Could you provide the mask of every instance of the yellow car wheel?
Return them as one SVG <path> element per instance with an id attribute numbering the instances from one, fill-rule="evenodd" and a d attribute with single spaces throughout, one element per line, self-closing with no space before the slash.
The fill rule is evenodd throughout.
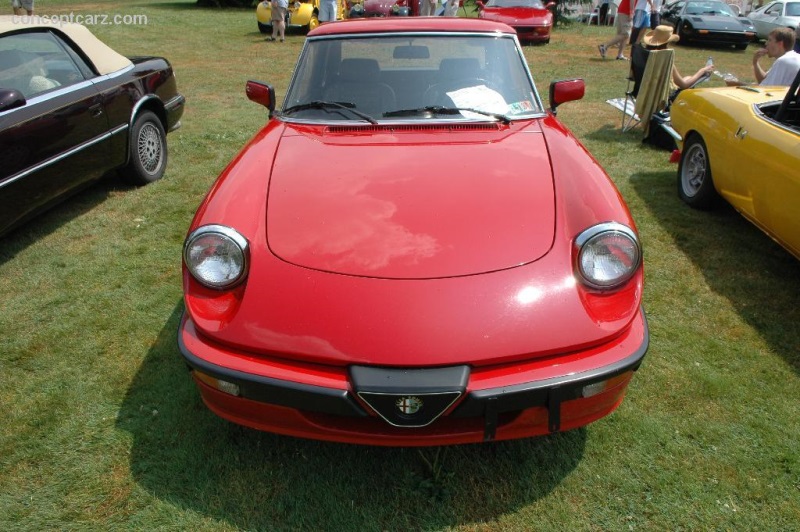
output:
<path id="1" fill-rule="evenodd" d="M 310 31 L 314 29 L 319 26 L 319 21 L 316 15 L 313 15 L 310 20 L 308 26 L 308 31 Z"/>

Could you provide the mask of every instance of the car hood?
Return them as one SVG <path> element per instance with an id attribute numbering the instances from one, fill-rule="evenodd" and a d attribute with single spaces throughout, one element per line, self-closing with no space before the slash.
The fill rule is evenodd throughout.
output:
<path id="1" fill-rule="evenodd" d="M 355 127 L 335 132 L 327 129 L 286 126 L 275 157 L 269 187 L 267 211 L 267 239 L 270 250 L 282 260 L 307 268 L 355 276 L 400 279 L 424 279 L 463 276 L 506 269 L 532 262 L 546 254 L 553 244 L 555 217 L 553 177 L 547 147 L 537 122 L 525 126 L 513 125 L 507 128 L 490 123 L 426 128 Z"/>
<path id="2" fill-rule="evenodd" d="M 498 8 L 486 7 L 481 12 L 480 17 L 508 24 L 512 24 L 522 22 L 529 24 L 540 24 L 545 25 L 549 22 L 547 18 L 549 11 L 544 9 L 521 7 L 505 8 Z"/>
<path id="3" fill-rule="evenodd" d="M 720 16 L 712 16 L 690 15 L 685 18 L 691 22 L 693 26 L 716 31 L 749 31 L 752 27 L 752 22 L 748 19 L 742 19 Z"/>

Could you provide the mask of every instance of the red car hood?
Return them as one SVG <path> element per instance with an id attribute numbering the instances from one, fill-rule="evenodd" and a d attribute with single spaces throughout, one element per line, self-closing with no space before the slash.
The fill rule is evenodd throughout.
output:
<path id="1" fill-rule="evenodd" d="M 359 127 L 347 132 L 332 133 L 321 129 L 287 127 L 279 144 L 270 181 L 267 215 L 267 241 L 272 253 L 286 261 L 302 267 L 356 276 L 401 279 L 418 279 L 463 276 L 505 269 L 534 261 L 549 251 L 554 239 L 554 188 L 547 146 L 536 123 L 523 130 L 476 126 L 480 131 L 442 129 L 400 132 L 387 127 L 384 131 L 359 134 Z"/>
<path id="2" fill-rule="evenodd" d="M 545 9 L 539 9 L 524 7 L 511 7 L 495 8 L 487 7 L 482 10 L 480 16 L 484 18 L 498 22 L 502 22 L 510 25 L 518 23 L 522 23 L 530 25 L 544 25 L 548 24 L 548 15 L 551 13 Z"/>

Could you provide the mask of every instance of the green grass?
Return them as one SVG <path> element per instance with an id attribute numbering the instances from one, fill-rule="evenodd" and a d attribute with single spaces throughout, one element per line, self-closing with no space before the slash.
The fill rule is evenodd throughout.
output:
<path id="1" fill-rule="evenodd" d="M 251 10 L 198 9 L 192 1 L 74 3 L 63 0 L 36 0 L 38 13 L 147 14 L 147 26 L 95 26 L 94 32 L 124 54 L 163 54 L 171 60 L 188 103 L 181 130 L 169 136 L 170 163 L 164 180 L 143 188 L 129 188 L 112 179 L 96 185 L 2 239 L 0 260 L 0 530 L 82 529 L 249 530 L 617 530 L 621 529 L 800 530 L 800 410 L 798 398 L 800 362 L 800 263 L 727 207 L 707 214 L 686 208 L 676 196 L 675 167 L 667 162 L 668 154 L 642 145 L 638 134 L 619 132 L 620 115 L 603 100 L 624 94 L 626 63 L 599 60 L 595 44 L 610 37 L 611 29 L 575 25 L 556 29 L 551 44 L 524 49 L 543 96 L 551 79 L 582 77 L 588 82 L 585 100 L 564 105 L 558 115 L 604 166 L 630 205 L 644 244 L 647 281 L 644 297 L 651 333 L 651 348 L 618 412 L 585 428 L 549 437 L 505 443 L 416 450 L 337 445 L 282 437 L 236 427 L 214 416 L 202 404 L 177 352 L 176 330 L 182 309 L 180 278 L 181 244 L 192 214 L 218 173 L 266 120 L 266 111 L 244 98 L 244 81 L 253 78 L 274 83 L 281 98 L 305 37 L 292 33 L 285 44 L 263 42 Z M 678 47 L 676 63 L 684 74 L 700 67 L 711 54 L 720 69 L 751 80 L 750 51 Z"/>

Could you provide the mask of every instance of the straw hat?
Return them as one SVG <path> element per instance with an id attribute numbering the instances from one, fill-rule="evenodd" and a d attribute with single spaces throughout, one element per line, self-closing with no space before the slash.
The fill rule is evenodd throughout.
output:
<path id="1" fill-rule="evenodd" d="M 674 34 L 672 27 L 665 25 L 659 25 L 653 30 L 646 32 L 642 39 L 643 43 L 648 46 L 660 46 L 678 41 L 680 37 Z"/>

